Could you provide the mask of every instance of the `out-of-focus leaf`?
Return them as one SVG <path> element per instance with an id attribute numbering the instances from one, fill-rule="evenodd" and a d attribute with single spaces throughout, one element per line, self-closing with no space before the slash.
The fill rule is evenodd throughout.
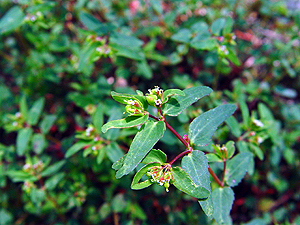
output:
<path id="1" fill-rule="evenodd" d="M 40 126 L 42 133 L 46 134 L 46 132 L 47 134 L 54 123 L 56 121 L 57 117 L 56 115 L 46 115 L 43 119 L 40 125 Z"/>
<path id="2" fill-rule="evenodd" d="M 28 124 L 32 125 L 36 125 L 39 119 L 41 114 L 44 107 L 45 102 L 44 98 L 41 98 L 36 101 L 35 101 L 33 105 L 29 111 L 27 120 Z"/>
<path id="3" fill-rule="evenodd" d="M 1 34 L 13 31 L 21 25 L 25 17 L 25 15 L 20 6 L 14 6 L 8 11 L 7 11 L 5 15 L 0 19 L 0 34 Z"/>
<path id="4" fill-rule="evenodd" d="M 29 142 L 31 138 L 33 131 L 31 128 L 22 128 L 18 133 L 16 143 L 16 151 L 19 156 L 23 156 L 25 152 L 28 147 Z"/>
<path id="5" fill-rule="evenodd" d="M 47 167 L 41 174 L 42 177 L 48 176 L 52 175 L 56 173 L 63 167 L 66 162 L 67 161 L 64 160 L 60 161 L 52 165 Z"/>

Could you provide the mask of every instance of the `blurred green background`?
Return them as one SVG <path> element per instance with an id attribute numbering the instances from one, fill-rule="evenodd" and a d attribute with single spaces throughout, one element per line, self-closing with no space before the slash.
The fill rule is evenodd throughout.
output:
<path id="1" fill-rule="evenodd" d="M 99 127 L 106 121 L 121 118 L 124 108 L 111 99 L 110 90 L 133 94 L 137 89 L 144 92 L 158 84 L 162 89 L 175 88 L 186 88 L 199 85 L 210 86 L 214 92 L 185 111 L 177 118 L 167 118 L 181 135 L 187 133 L 188 124 L 202 112 L 226 102 L 235 103 L 238 107 L 236 113 L 219 128 L 213 138 L 213 142 L 221 144 L 233 139 L 239 152 L 249 151 L 257 156 L 243 182 L 234 188 L 235 200 L 231 213 L 233 224 L 300 224 L 300 193 L 299 189 L 300 165 L 300 105 L 299 101 L 300 79 L 300 2 L 295 0 L 280 1 L 270 0 L 205 0 L 201 1 L 191 0 L 76 0 L 65 1 L 27 0 L 0 0 L 0 171 L 0 224 L 214 224 L 201 210 L 197 201 L 172 188 L 169 193 L 156 186 L 140 191 L 130 190 L 132 174 L 117 181 L 111 165 L 126 152 L 137 129 L 111 130 L 104 135 L 96 130 L 101 139 L 97 144 L 97 152 L 75 144 L 91 123 Z M 157 147 L 165 149 L 171 157 L 183 150 L 171 133 L 167 132 Z M 65 152 L 72 147 L 77 153 L 66 160 Z M 221 165 L 216 163 L 212 166 L 217 172 Z M 263 127 L 257 126 L 257 119 L 263 123 Z M 208 145 L 206 151 L 212 151 Z"/>

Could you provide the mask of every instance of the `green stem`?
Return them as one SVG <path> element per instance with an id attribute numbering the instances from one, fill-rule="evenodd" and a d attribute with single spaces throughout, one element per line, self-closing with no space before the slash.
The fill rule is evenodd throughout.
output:
<path id="1" fill-rule="evenodd" d="M 224 164 L 222 178 L 222 188 L 224 186 L 224 182 L 226 167 L 226 159 L 224 159 L 223 162 Z"/>

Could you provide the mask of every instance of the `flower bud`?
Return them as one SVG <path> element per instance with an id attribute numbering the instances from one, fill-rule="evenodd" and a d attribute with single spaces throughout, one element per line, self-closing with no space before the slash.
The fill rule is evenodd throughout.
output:
<path id="1" fill-rule="evenodd" d="M 146 99 L 149 105 L 154 106 L 155 106 L 155 101 L 157 100 L 157 96 L 155 95 L 148 95 L 147 94 Z"/>

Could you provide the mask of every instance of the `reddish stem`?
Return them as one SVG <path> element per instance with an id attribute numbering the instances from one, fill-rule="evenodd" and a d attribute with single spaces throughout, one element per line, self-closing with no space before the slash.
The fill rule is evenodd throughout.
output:
<path id="1" fill-rule="evenodd" d="M 168 164 L 172 165 L 173 163 L 181 157 L 192 152 L 192 148 L 189 149 L 191 150 L 187 150 L 183 152 L 178 155 L 169 163 Z"/>
<path id="2" fill-rule="evenodd" d="M 209 173 L 211 174 L 214 179 L 218 184 L 219 186 L 223 187 L 224 185 L 219 179 L 210 167 L 208 166 Z"/>
<path id="3" fill-rule="evenodd" d="M 164 117 L 162 117 L 162 119 L 164 122 L 167 128 L 183 143 L 185 147 L 189 149 L 181 153 L 174 158 L 169 164 L 171 165 L 178 159 L 183 156 L 192 152 L 193 150 L 185 140 L 169 125 L 166 121 Z M 214 179 L 218 184 L 219 186 L 224 187 L 224 182 L 221 182 L 220 180 L 210 167 L 208 165 L 208 168 L 209 172 Z M 149 113 L 149 117 L 150 117 L 158 121 L 160 121 L 160 119 L 150 114 Z"/>

